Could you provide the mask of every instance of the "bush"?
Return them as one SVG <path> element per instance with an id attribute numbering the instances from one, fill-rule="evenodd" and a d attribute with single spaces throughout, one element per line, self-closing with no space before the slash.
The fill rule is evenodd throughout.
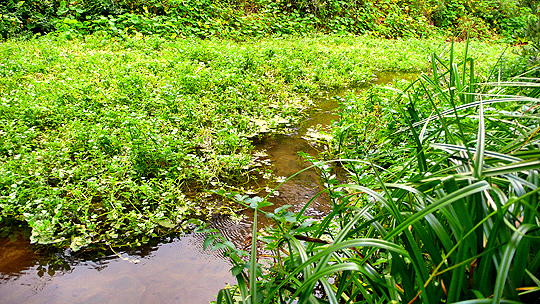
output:
<path id="1" fill-rule="evenodd" d="M 522 36 L 526 38 L 529 44 L 523 47 L 521 54 L 522 57 L 527 60 L 527 66 L 530 68 L 540 65 L 540 15 L 535 17 L 530 17 L 527 21 L 526 25 L 521 32 Z"/>
<path id="2" fill-rule="evenodd" d="M 228 37 L 239 38 L 247 36 L 285 35 L 319 31 L 330 33 L 349 33 L 356 34 L 368 33 L 389 38 L 404 37 L 424 37 L 440 31 L 452 35 L 456 30 L 461 37 L 466 26 L 463 22 L 482 27 L 473 33 L 482 38 L 491 37 L 494 31 L 507 36 L 523 26 L 534 4 L 525 3 L 518 5 L 508 0 L 483 0 L 479 1 L 451 0 L 381 0 L 350 1 L 334 0 L 323 1 L 291 0 L 278 1 L 262 0 L 241 1 L 181 0 L 51 0 L 35 2 L 9 0 L 0 5 L 1 22 L 0 33 L 3 38 L 47 33 L 55 31 L 76 35 L 102 31 L 116 36 L 130 34 L 157 34 L 167 36 Z"/>

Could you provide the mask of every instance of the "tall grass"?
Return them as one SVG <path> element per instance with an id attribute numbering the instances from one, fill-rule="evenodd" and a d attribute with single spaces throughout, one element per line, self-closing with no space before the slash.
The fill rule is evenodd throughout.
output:
<path id="1" fill-rule="evenodd" d="M 458 61 L 452 46 L 447 60 L 435 54 L 431 56 L 432 69 L 398 94 L 392 106 L 400 113 L 397 131 L 378 150 L 364 151 L 362 160 L 340 159 L 332 162 L 348 163 L 352 183 L 330 186 L 326 191 L 333 192 L 336 198 L 332 212 L 320 221 L 310 221 L 300 213 L 293 218 L 276 216 L 277 228 L 267 231 L 270 235 L 258 237 L 274 254 L 269 267 L 257 265 L 255 226 L 249 270 L 249 287 L 246 273 L 239 275 L 239 287 L 221 290 L 217 303 L 307 303 L 455 303 L 511 303 L 537 300 L 540 292 L 540 255 L 539 170 L 540 166 L 538 99 L 538 79 L 516 79 L 517 83 L 480 83 L 475 73 L 475 63 L 467 53 Z M 520 86 L 520 95 L 506 95 L 508 85 Z M 359 146 L 348 147 L 345 143 L 343 149 L 363 150 Z M 320 167 L 329 164 L 320 162 L 314 165 Z M 255 267 L 260 267 L 262 271 L 254 273 Z M 341 138 L 340 142 L 356 142 Z"/>

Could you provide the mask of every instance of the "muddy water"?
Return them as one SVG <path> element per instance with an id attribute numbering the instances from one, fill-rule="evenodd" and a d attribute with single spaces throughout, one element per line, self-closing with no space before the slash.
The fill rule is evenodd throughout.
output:
<path id="1" fill-rule="evenodd" d="M 28 244 L 28 233 L 22 230 L 18 233 L 0 239 L 0 303 L 205 303 L 215 299 L 215 294 L 228 283 L 235 283 L 229 272 L 231 264 L 218 253 L 202 250 L 204 235 L 190 234 L 176 239 L 160 242 L 140 248 L 136 251 L 112 253 L 100 258 L 86 259 L 73 257 L 66 253 L 45 254 L 36 252 L 37 248 Z M 333 111 L 337 106 L 337 100 L 329 96 L 323 96 L 309 118 L 290 134 L 276 136 L 258 143 L 255 149 L 266 151 L 276 176 L 290 176 L 309 165 L 297 155 L 300 150 L 315 156 L 319 152 L 302 138 L 310 128 L 319 125 L 326 126 L 340 118 Z M 284 184 L 279 190 L 279 195 L 269 198 L 275 205 L 266 209 L 271 210 L 285 204 L 292 205 L 291 210 L 299 211 L 305 203 L 322 189 L 315 171 L 306 171 Z M 217 216 L 211 226 L 220 230 L 223 235 L 238 246 L 242 246 L 245 238 L 250 232 L 252 215 L 246 210 L 246 218 L 238 223 Z M 307 210 L 306 214 L 318 217 L 328 213 L 331 207 L 326 196 L 322 195 L 317 197 Z M 393 73 L 380 73 L 375 83 L 388 83 L 399 75 Z M 417 75 L 401 74 L 400 78 L 411 79 Z M 267 224 L 261 216 L 261 225 Z"/>
<path id="2" fill-rule="evenodd" d="M 26 238 L 3 239 L 0 245 L 0 303 L 175 303 L 208 303 L 227 282 L 234 283 L 229 273 L 230 264 L 215 253 L 202 250 L 203 236 L 189 235 L 169 243 L 164 243 L 151 247 L 145 247 L 141 251 L 128 253 L 124 252 L 92 260 L 81 260 L 64 256 L 60 259 L 35 253 Z"/>

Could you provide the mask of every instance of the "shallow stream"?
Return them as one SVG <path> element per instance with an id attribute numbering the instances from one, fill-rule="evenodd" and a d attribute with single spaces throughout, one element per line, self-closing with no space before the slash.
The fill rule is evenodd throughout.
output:
<path id="1" fill-rule="evenodd" d="M 22 231 L 15 235 L 0 239 L 0 303 L 202 303 L 214 300 L 216 293 L 228 283 L 236 283 L 229 272 L 231 264 L 217 252 L 204 251 L 202 246 L 205 236 L 200 234 L 189 234 L 169 241 L 144 246 L 135 251 L 121 252 L 100 258 L 87 260 L 66 255 L 59 257 L 40 255 L 29 242 L 27 235 Z M 256 150 L 266 152 L 276 176 L 290 176 L 309 165 L 299 157 L 298 152 L 302 151 L 315 156 L 318 152 L 303 138 L 311 127 L 319 125 L 325 127 L 340 117 L 333 112 L 339 104 L 333 96 L 346 93 L 338 92 L 320 98 L 317 108 L 312 110 L 309 117 L 292 133 L 285 135 L 277 135 L 256 144 Z M 286 204 L 293 206 L 294 211 L 301 210 L 302 205 L 322 189 L 316 172 L 309 170 L 297 176 L 279 188 L 279 195 L 270 199 L 274 204 L 270 210 Z M 216 228 L 228 239 L 240 247 L 251 230 L 252 216 L 246 211 L 246 218 L 238 223 L 233 222 L 225 218 L 217 217 L 211 225 Z M 306 213 L 315 216 L 324 216 L 331 208 L 326 196 L 322 195 L 317 197 Z M 380 73 L 375 83 L 380 84 L 391 82 L 395 78 L 413 79 L 417 74 Z"/>

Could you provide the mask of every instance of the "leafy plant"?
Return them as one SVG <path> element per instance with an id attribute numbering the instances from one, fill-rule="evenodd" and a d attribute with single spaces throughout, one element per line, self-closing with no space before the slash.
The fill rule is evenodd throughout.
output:
<path id="1" fill-rule="evenodd" d="M 523 57 L 528 61 L 528 65 L 530 68 L 536 66 L 540 63 L 540 17 L 530 17 L 527 21 L 526 26 L 522 30 L 522 35 L 527 39 L 528 45 L 524 46 L 521 55 Z"/>
<path id="2" fill-rule="evenodd" d="M 232 191 L 253 177 L 257 169 L 251 141 L 266 132 L 278 132 L 285 123 L 295 124 L 312 104 L 319 91 L 337 88 L 343 85 L 354 86 L 369 82 L 377 69 L 420 70 L 426 68 L 423 58 L 441 42 L 415 39 L 391 41 L 369 37 L 320 36 L 297 38 L 263 39 L 245 42 L 204 39 L 166 39 L 160 36 L 111 38 L 99 34 L 69 39 L 55 36 L 36 37 L 29 41 L 10 40 L 0 44 L 0 199 L 0 216 L 2 220 L 15 219 L 28 223 L 33 230 L 35 242 L 84 250 L 88 247 L 135 246 L 157 236 L 186 229 L 190 217 L 204 218 L 212 212 L 219 212 L 220 207 L 204 196 L 203 190 L 224 187 Z M 478 43 L 473 46 L 485 50 L 485 58 L 499 52 L 500 46 Z"/>
<path id="3" fill-rule="evenodd" d="M 331 303 L 431 302 L 495 303 L 525 301 L 540 291 L 538 275 L 540 261 L 536 253 L 539 248 L 539 176 L 540 162 L 537 106 L 538 98 L 505 95 L 505 86 L 536 87 L 536 82 L 503 83 L 480 83 L 475 73 L 473 60 L 466 53 L 461 61 L 457 61 L 452 45 L 448 61 L 432 54 L 432 69 L 399 94 L 393 106 L 399 109 L 401 128 L 389 137 L 391 142 L 365 153 L 363 160 L 338 159 L 330 162 L 350 163 L 351 183 L 330 186 L 324 191 L 339 191 L 347 193 L 334 202 L 333 211 L 320 221 L 308 221 L 302 214 L 312 200 L 286 225 L 277 219 L 276 228 L 267 231 L 268 236 L 259 236 L 259 241 L 266 242 L 274 257 L 260 274 L 253 272 L 257 258 L 256 243 L 258 238 L 253 237 L 249 286 L 243 278 L 235 289 L 223 289 L 218 298 L 218 303 L 234 303 L 236 294 L 243 303 L 270 303 L 327 301 Z M 393 160 L 388 167 L 380 167 L 388 157 Z M 373 178 L 362 178 L 366 169 Z"/>
<path id="4" fill-rule="evenodd" d="M 129 35 L 158 35 L 166 37 L 224 37 L 238 39 L 274 35 L 306 34 L 315 32 L 359 34 L 368 33 L 389 38 L 408 37 L 425 37 L 439 33 L 449 35 L 460 34 L 463 21 L 483 28 L 475 33 L 481 38 L 489 38 L 494 31 L 505 35 L 509 40 L 512 33 L 523 26 L 526 19 L 531 13 L 528 2 L 519 4 L 506 0 L 483 0 L 479 1 L 449 0 L 377 0 L 355 1 L 330 0 L 326 1 L 288 0 L 279 1 L 259 0 L 252 1 L 168 0 L 92 0 L 76 1 L 72 0 L 26 1 L 9 0 L 0 5 L 0 33 L 4 38 L 56 32 L 67 37 L 99 32 L 118 37 Z"/>

